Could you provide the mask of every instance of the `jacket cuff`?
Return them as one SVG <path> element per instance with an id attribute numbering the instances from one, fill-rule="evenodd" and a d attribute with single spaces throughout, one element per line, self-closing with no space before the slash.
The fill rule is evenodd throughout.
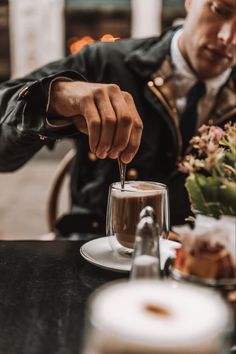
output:
<path id="1" fill-rule="evenodd" d="M 75 126 L 71 124 L 55 125 L 47 119 L 47 110 L 50 91 L 51 86 L 54 81 L 62 78 L 66 80 L 78 81 L 85 81 L 84 77 L 78 73 L 73 71 L 65 71 L 45 77 L 39 80 L 34 82 L 30 85 L 24 87 L 20 92 L 18 96 L 18 101 L 22 101 L 22 113 L 23 117 L 21 121 L 18 122 L 18 129 L 23 132 L 38 135 L 41 140 L 51 139 L 55 140 L 64 137 L 70 137 L 79 133 Z"/>
<path id="2" fill-rule="evenodd" d="M 55 117 L 50 116 L 49 111 L 50 104 L 51 100 L 51 94 L 52 86 L 55 82 L 60 81 L 66 82 L 67 81 L 74 81 L 74 80 L 68 77 L 63 76 L 59 76 L 51 80 L 48 87 L 48 93 L 46 109 L 46 122 L 49 127 L 54 128 L 61 128 L 70 126 L 72 123 L 66 119 Z"/>

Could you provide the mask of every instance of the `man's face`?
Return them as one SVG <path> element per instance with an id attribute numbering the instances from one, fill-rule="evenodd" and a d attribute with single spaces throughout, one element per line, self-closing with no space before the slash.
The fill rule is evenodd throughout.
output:
<path id="1" fill-rule="evenodd" d="M 200 79 L 215 77 L 220 74 L 235 63 L 236 55 L 236 0 L 186 0 L 186 7 L 188 14 L 186 19 L 182 36 L 180 40 L 180 48 L 184 56 L 187 60 L 189 64 Z"/>

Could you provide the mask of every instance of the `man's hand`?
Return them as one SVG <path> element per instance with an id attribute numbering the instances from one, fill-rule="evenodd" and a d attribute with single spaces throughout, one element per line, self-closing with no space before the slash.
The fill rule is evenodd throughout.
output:
<path id="1" fill-rule="evenodd" d="M 100 84 L 75 81 L 71 82 L 63 82 L 57 81 L 52 85 L 51 96 L 49 106 L 49 113 L 59 115 L 67 118 L 75 124 L 78 130 L 89 135 L 89 142 L 91 151 L 96 154 L 97 157 L 102 159 L 108 156 L 113 159 L 120 158 L 123 163 L 129 163 L 133 158 L 139 148 L 143 126 L 141 119 L 136 109 L 132 96 L 128 93 L 120 90 L 118 86 L 114 84 Z"/>

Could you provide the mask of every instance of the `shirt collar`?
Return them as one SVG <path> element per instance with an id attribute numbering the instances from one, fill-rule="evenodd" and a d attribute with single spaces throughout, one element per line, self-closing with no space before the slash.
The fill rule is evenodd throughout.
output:
<path id="1" fill-rule="evenodd" d="M 178 43 L 183 30 L 179 29 L 174 35 L 172 40 L 170 49 L 172 62 L 173 62 L 174 68 L 176 74 L 180 79 L 185 80 L 187 86 L 191 87 L 198 80 L 194 73 L 191 69 L 180 51 Z M 233 68 L 229 68 L 221 74 L 216 77 L 209 79 L 205 80 L 207 94 L 213 95 L 217 93 L 222 85 L 227 81 L 231 73 L 232 69 Z"/>

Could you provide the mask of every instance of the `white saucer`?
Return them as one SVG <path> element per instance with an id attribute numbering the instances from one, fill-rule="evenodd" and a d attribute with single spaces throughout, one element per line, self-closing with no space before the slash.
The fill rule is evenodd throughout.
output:
<path id="1" fill-rule="evenodd" d="M 129 272 L 131 268 L 131 263 L 132 257 L 123 256 L 116 253 L 112 250 L 107 236 L 92 240 L 84 244 L 80 249 L 81 254 L 88 262 L 101 268 L 110 270 L 118 272 Z M 160 239 L 161 263 L 162 270 L 166 261 L 169 256 L 175 256 L 174 250 L 182 246 L 178 243 L 170 240 Z M 116 237 L 114 236 L 109 236 L 110 237 Z"/>

